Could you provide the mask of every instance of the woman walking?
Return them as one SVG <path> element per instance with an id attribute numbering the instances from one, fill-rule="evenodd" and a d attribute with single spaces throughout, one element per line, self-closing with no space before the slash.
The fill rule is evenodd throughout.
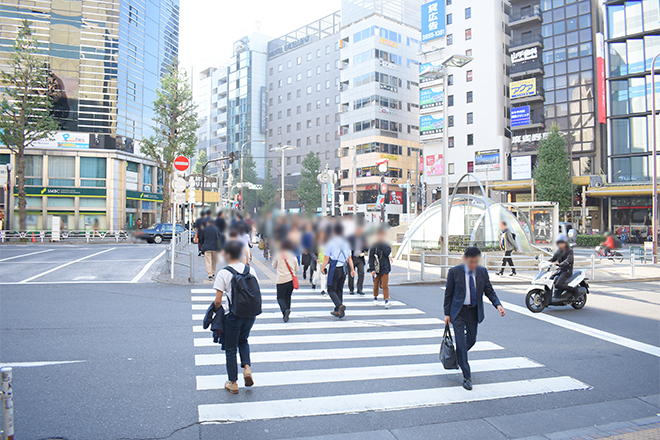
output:
<path id="1" fill-rule="evenodd" d="M 272 262 L 272 267 L 276 269 L 277 273 L 276 283 L 277 299 L 279 305 L 282 313 L 284 322 L 288 322 L 291 309 L 291 298 L 294 288 L 294 274 L 299 268 L 298 262 L 294 253 L 292 243 L 288 240 L 283 240 L 280 250 Z"/>
<path id="2" fill-rule="evenodd" d="M 374 301 L 374 305 L 378 306 L 378 300 L 379 288 L 382 288 L 386 310 L 392 306 L 389 300 L 389 275 L 391 271 L 391 262 L 393 261 L 391 255 L 391 248 L 386 239 L 386 231 L 383 229 L 379 229 L 377 235 L 377 241 L 370 249 L 368 258 L 369 268 L 374 280 L 373 289 Z"/>

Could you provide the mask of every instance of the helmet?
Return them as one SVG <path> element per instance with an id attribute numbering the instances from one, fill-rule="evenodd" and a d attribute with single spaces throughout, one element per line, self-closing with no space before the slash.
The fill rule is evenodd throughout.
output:
<path id="1" fill-rule="evenodd" d="M 568 243 L 568 236 L 565 234 L 560 234 L 557 238 L 556 243 Z"/>

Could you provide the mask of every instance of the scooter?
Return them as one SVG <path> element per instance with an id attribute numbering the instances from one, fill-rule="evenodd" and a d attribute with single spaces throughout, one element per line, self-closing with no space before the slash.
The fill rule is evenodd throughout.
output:
<path id="1" fill-rule="evenodd" d="M 568 285 L 576 289 L 576 294 L 564 297 L 565 291 L 562 291 L 560 295 L 554 296 L 555 288 L 555 280 L 560 271 L 550 262 L 544 261 L 539 264 L 539 272 L 533 280 L 531 285 L 528 289 L 525 300 L 526 305 L 529 310 L 534 313 L 540 313 L 548 306 L 563 306 L 570 305 L 575 309 L 581 309 L 585 306 L 589 289 L 585 270 L 574 270 L 573 274 L 568 281 Z"/>

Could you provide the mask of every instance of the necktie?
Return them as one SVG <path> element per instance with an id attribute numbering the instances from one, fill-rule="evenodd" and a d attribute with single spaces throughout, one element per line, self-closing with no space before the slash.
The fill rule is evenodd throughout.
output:
<path id="1" fill-rule="evenodd" d="M 468 273 L 469 277 L 470 302 L 470 305 L 474 307 L 475 306 L 477 305 L 477 299 L 476 286 L 474 276 L 474 272 L 472 271 Z"/>

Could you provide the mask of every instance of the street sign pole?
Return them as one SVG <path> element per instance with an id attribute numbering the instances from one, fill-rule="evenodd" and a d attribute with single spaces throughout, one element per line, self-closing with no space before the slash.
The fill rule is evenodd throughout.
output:
<path id="1" fill-rule="evenodd" d="M 173 208 L 172 215 L 172 236 L 170 244 L 171 250 L 171 255 L 170 253 L 171 261 L 171 267 L 170 271 L 172 280 L 174 277 L 174 261 L 176 256 L 175 253 L 175 236 L 176 216 L 177 204 L 175 200 L 172 206 Z M 177 192 L 173 189 L 173 196 Z"/>

